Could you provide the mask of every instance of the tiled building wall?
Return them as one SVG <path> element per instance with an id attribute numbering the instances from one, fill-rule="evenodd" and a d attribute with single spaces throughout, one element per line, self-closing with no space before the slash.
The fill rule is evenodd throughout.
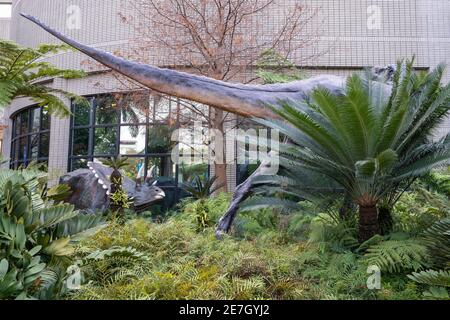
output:
<path id="1" fill-rule="evenodd" d="M 0 18 L 0 39 L 9 39 L 10 35 L 10 19 L 6 18 Z"/>
<path id="2" fill-rule="evenodd" d="M 415 56 L 417 68 L 432 68 L 442 61 L 446 62 L 449 58 L 450 46 L 450 0 L 276 0 L 277 5 L 270 9 L 270 15 L 255 17 L 253 27 L 249 26 L 247 32 L 253 32 L 259 36 L 267 35 L 278 24 L 282 22 L 290 5 L 301 3 L 317 13 L 299 36 L 299 41 L 306 38 L 312 41 L 309 45 L 292 53 L 290 59 L 303 67 L 308 74 L 313 75 L 323 73 L 346 75 L 365 66 L 393 64 L 397 59 Z M 121 20 L 119 12 L 126 16 L 135 16 L 129 5 L 130 0 L 14 0 L 11 33 L 12 39 L 24 45 L 34 46 L 40 43 L 55 43 L 56 39 L 19 16 L 19 12 L 25 12 L 36 16 L 46 23 L 72 37 L 83 42 L 112 52 L 125 51 L 134 44 L 137 34 L 132 25 Z M 52 119 L 51 159 L 50 167 L 62 171 L 67 170 L 67 161 L 69 129 L 67 120 Z M 81 94 L 86 94 L 112 90 L 116 85 L 114 81 L 102 74 L 94 73 L 85 79 L 73 81 L 56 80 L 53 85 Z M 80 64 L 87 70 L 92 72 L 92 63 L 85 63 L 88 59 L 77 51 L 57 55 L 48 59 L 51 63 L 66 67 L 79 68 Z M 162 66 L 168 66 L 177 64 L 173 54 L 154 47 L 145 58 L 146 62 Z M 12 110 L 23 107 L 23 102 L 14 103 L 5 114 L 6 122 Z M 80 14 L 80 28 L 73 28 L 76 24 L 72 18 L 78 9 Z M 8 134 L 5 134 L 4 156 L 9 157 Z M 444 126 L 441 133 L 448 132 L 450 127 Z M 94 70 L 104 70 L 102 66 Z"/>

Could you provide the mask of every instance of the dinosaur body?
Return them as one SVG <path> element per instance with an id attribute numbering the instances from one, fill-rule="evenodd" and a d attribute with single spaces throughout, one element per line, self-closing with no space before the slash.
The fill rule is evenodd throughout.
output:
<path id="1" fill-rule="evenodd" d="M 286 102 L 292 101 L 307 100 L 312 92 L 318 88 L 324 88 L 334 95 L 340 95 L 345 93 L 346 78 L 332 75 L 322 75 L 288 83 L 265 85 L 249 85 L 229 83 L 173 70 L 165 69 L 126 60 L 109 53 L 80 43 L 71 39 L 47 26 L 32 16 L 22 14 L 22 15 L 62 41 L 77 49 L 93 59 L 151 89 L 156 92 L 194 101 L 248 118 L 279 119 L 273 109 Z M 218 236 L 228 231 L 237 212 L 239 203 L 249 196 L 254 178 L 265 170 L 263 163 L 255 174 L 251 176 L 237 188 L 230 207 L 221 220 L 217 229 Z M 379 88 L 385 91 L 386 95 L 390 95 L 392 88 L 392 81 L 389 81 L 395 69 L 394 65 L 372 70 L 374 80 L 379 81 Z"/>
<path id="2" fill-rule="evenodd" d="M 99 163 L 88 162 L 89 169 L 79 169 L 60 178 L 60 183 L 68 185 L 72 189 L 72 194 L 65 201 L 72 204 L 78 209 L 88 212 L 99 211 L 103 211 L 109 208 L 110 203 L 109 198 L 111 191 L 111 184 L 109 178 L 113 171 L 111 168 L 108 168 Z M 165 197 L 165 192 L 154 184 L 149 186 L 148 184 L 138 185 L 127 177 L 123 177 L 123 188 L 132 200 L 136 211 L 144 211 L 152 205 Z"/>

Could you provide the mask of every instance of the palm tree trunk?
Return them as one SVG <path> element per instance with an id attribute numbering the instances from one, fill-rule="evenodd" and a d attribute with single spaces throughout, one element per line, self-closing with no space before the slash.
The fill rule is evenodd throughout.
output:
<path id="1" fill-rule="evenodd" d="M 392 232 L 393 226 L 393 220 L 392 213 L 390 208 L 386 206 L 380 206 L 379 209 L 378 219 L 380 227 L 380 231 L 382 235 L 387 235 Z"/>
<path id="2" fill-rule="evenodd" d="M 377 207 L 375 206 L 359 206 L 359 228 L 358 239 L 360 243 L 362 243 L 368 240 L 380 232 Z"/>

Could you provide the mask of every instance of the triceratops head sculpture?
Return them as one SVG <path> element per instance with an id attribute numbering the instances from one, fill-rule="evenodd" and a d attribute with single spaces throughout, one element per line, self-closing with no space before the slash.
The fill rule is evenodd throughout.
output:
<path id="1" fill-rule="evenodd" d="M 89 212 L 100 210 L 106 210 L 109 206 L 109 197 L 111 190 L 111 184 L 109 178 L 113 171 L 112 169 L 104 166 L 100 163 L 90 162 L 88 164 L 89 169 L 79 169 L 60 178 L 60 183 L 68 185 L 71 189 L 72 193 L 65 201 L 72 204 L 78 209 Z M 123 176 L 123 188 L 127 193 L 129 197 L 133 200 L 135 210 L 141 212 L 147 209 L 152 205 L 165 197 L 164 191 L 156 186 L 156 181 L 150 185 L 146 184 L 138 185 L 127 177 Z"/>

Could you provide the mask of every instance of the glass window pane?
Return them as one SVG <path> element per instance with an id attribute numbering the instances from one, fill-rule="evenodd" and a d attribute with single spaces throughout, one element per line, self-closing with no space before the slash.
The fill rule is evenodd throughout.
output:
<path id="1" fill-rule="evenodd" d="M 36 132 L 40 131 L 40 118 L 41 110 L 40 108 L 36 108 L 31 110 L 31 130 L 32 132 Z"/>
<path id="2" fill-rule="evenodd" d="M 41 130 L 50 130 L 50 118 L 49 111 L 47 106 L 46 106 L 42 108 L 41 119 Z"/>
<path id="3" fill-rule="evenodd" d="M 14 122 L 14 134 L 17 135 L 15 136 L 20 135 L 21 125 L 21 119 L 20 115 L 18 116 L 16 116 Z"/>
<path id="4" fill-rule="evenodd" d="M 41 158 L 45 158 L 49 157 L 49 148 L 50 134 L 48 134 L 50 133 L 40 134 L 39 156 Z"/>
<path id="5" fill-rule="evenodd" d="M 74 104 L 73 111 L 74 122 L 74 126 L 86 126 L 90 124 L 90 116 L 91 104 Z"/>
<path id="6" fill-rule="evenodd" d="M 71 162 L 71 171 L 74 171 L 79 169 L 83 169 L 87 168 L 87 165 L 88 159 L 73 159 Z"/>
<path id="7" fill-rule="evenodd" d="M 145 175 L 145 158 L 140 158 L 130 157 L 132 158 L 128 158 L 127 164 L 122 170 L 123 173 L 129 178 L 134 181 L 138 181 L 139 178 L 142 184 L 143 180 L 143 179 Z"/>
<path id="8" fill-rule="evenodd" d="M 149 112 L 148 103 L 148 94 L 131 94 L 122 97 L 120 101 L 120 105 L 121 121 L 122 124 L 146 124 Z"/>
<path id="9" fill-rule="evenodd" d="M 154 157 L 148 158 L 147 175 L 147 179 L 153 180 L 154 179 L 158 179 L 162 177 L 167 178 L 171 181 L 175 182 L 176 172 L 176 165 L 172 161 L 170 156 L 166 156 L 162 157 Z"/>
<path id="10" fill-rule="evenodd" d="M 99 125 L 104 124 L 117 124 L 119 120 L 119 115 L 118 110 L 117 103 L 113 97 L 109 96 L 103 96 L 96 99 L 97 104 L 96 111 L 96 119 L 95 124 Z"/>
<path id="11" fill-rule="evenodd" d="M 96 128 L 94 138 L 94 155 L 116 155 L 116 143 L 118 134 L 117 127 L 107 127 L 105 128 Z"/>
<path id="12" fill-rule="evenodd" d="M 156 126 L 150 126 L 148 129 L 148 153 L 151 154 L 171 153 L 172 149 L 177 143 L 172 141 L 172 134 L 175 129 L 169 126 L 165 125 L 158 125 Z"/>
<path id="13" fill-rule="evenodd" d="M 122 126 L 120 130 L 120 154 L 125 155 L 130 155 L 145 154 L 145 144 L 146 130 L 146 126 Z"/>
<path id="14" fill-rule="evenodd" d="M 203 179 L 207 178 L 209 174 L 209 168 L 208 164 L 202 164 L 204 163 L 196 164 L 190 164 L 190 165 L 182 163 L 179 167 L 179 179 L 178 179 L 180 183 L 186 183 L 191 182 L 198 176 L 199 176 Z"/>
<path id="15" fill-rule="evenodd" d="M 20 138 L 18 148 L 18 159 L 20 160 L 24 160 L 28 159 L 27 147 L 28 145 L 28 137 L 22 137 L 24 138 Z"/>
<path id="16" fill-rule="evenodd" d="M 39 157 L 39 136 L 37 133 L 36 135 L 32 135 L 30 138 L 30 155 L 31 159 L 35 160 L 36 159 Z"/>
<path id="17" fill-rule="evenodd" d="M 164 122 L 168 123 L 171 115 L 172 107 L 176 108 L 176 100 L 172 102 L 172 99 L 164 98 L 164 97 L 160 99 L 156 99 L 155 110 L 155 121 L 160 122 Z"/>
<path id="18" fill-rule="evenodd" d="M 25 110 L 27 111 L 21 113 L 20 115 L 21 119 L 20 122 L 20 133 L 18 134 L 23 135 L 29 133 L 29 127 L 28 123 L 29 117 L 29 110 Z"/>
<path id="19" fill-rule="evenodd" d="M 18 141 L 14 141 L 12 144 L 11 149 L 11 160 L 13 161 L 17 161 L 18 159 Z"/>
<path id="20" fill-rule="evenodd" d="M 77 156 L 88 155 L 89 137 L 89 129 L 77 129 L 73 130 L 73 140 L 72 155 Z"/>

